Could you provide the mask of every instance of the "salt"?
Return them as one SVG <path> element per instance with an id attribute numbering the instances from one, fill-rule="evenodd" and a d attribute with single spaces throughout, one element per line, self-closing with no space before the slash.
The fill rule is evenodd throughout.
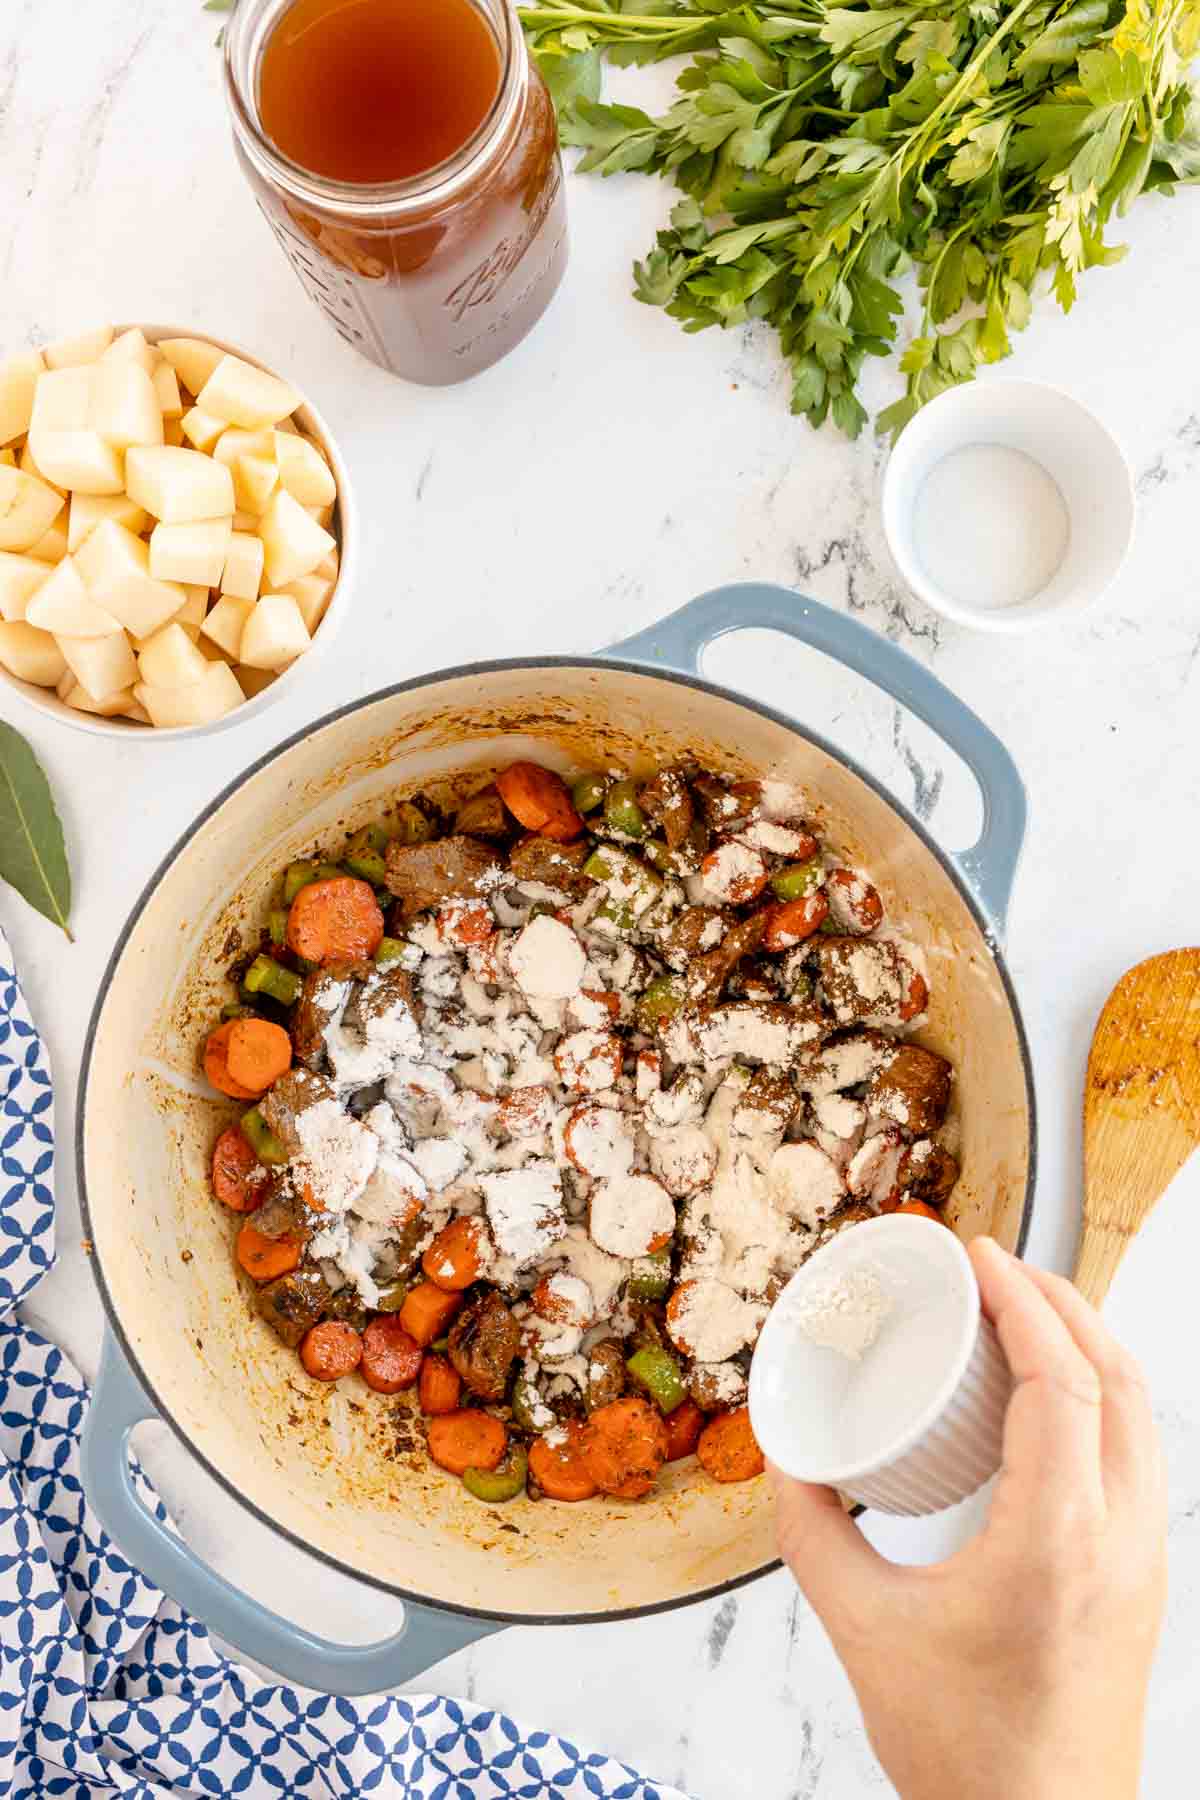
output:
<path id="1" fill-rule="evenodd" d="M 980 443 L 955 450 L 936 464 L 923 481 L 915 500 L 912 529 L 915 553 L 929 579 L 949 597 L 982 610 L 1003 608 L 1030 600 L 1049 584 L 1066 555 L 1070 534 L 1069 514 L 1059 487 L 1043 466 L 1025 453 L 1000 444 Z"/>

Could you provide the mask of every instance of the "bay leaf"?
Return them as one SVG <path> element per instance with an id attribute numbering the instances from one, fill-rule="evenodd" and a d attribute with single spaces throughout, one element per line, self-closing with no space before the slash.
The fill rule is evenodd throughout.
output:
<path id="1" fill-rule="evenodd" d="M 71 940 L 68 922 L 71 900 L 71 881 L 62 828 L 48 782 L 29 744 L 15 729 L 0 720 L 0 878 L 17 890 L 34 909 L 59 926 Z"/>

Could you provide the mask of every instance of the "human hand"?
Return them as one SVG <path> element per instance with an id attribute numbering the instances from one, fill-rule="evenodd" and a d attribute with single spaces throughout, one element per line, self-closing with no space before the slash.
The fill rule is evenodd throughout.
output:
<path id="1" fill-rule="evenodd" d="M 866 1542 L 832 1490 L 796 1482 L 774 1469 L 781 1553 L 823 1624 L 854 1686 L 875 1753 L 904 1800 L 1131 1800 L 1138 1792 L 1147 1683 L 1166 1599 L 1166 1470 L 1140 1370 L 1069 1281 L 1019 1263 L 988 1238 L 969 1246 L 986 1311 L 994 1323 L 1015 1379 L 1005 1427 L 1003 1464 L 983 1533 L 941 1565 L 915 1569 L 891 1565 Z"/>

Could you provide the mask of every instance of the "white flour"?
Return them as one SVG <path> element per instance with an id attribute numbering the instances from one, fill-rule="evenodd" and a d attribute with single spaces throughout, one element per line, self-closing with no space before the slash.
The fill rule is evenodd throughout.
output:
<path id="1" fill-rule="evenodd" d="M 857 1362 L 874 1343 L 892 1306 L 877 1277 L 870 1269 L 858 1268 L 832 1281 L 815 1283 L 796 1302 L 793 1311 L 800 1328 L 811 1341 Z"/>
<path id="2" fill-rule="evenodd" d="M 937 463 L 926 477 L 915 499 L 912 527 L 915 552 L 929 579 L 950 597 L 980 610 L 998 609 L 1031 599 L 1049 584 L 1067 552 L 1070 536 L 1069 514 L 1059 487 L 1043 466 L 1025 453 L 999 444 L 981 443 L 956 450 Z"/>

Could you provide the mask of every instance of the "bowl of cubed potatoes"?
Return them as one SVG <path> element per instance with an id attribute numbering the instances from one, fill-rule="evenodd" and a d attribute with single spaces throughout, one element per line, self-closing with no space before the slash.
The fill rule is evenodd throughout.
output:
<path id="1" fill-rule="evenodd" d="M 261 710 L 292 689 L 340 624 L 348 599 L 356 537 L 344 463 L 320 414 L 288 381 L 237 346 L 169 326 L 106 326 L 0 361 L 0 680 L 45 714 L 94 733 L 182 736 L 217 729 Z"/>

